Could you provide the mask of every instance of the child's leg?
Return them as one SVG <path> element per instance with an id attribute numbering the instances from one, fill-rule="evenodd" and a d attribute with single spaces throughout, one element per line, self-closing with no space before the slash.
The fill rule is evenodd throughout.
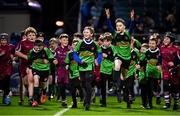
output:
<path id="1" fill-rule="evenodd" d="M 106 107 L 106 82 L 109 75 L 108 75 L 101 73 L 101 77 L 100 86 L 102 98 L 102 102 L 101 105 L 102 107 Z"/>
<path id="2" fill-rule="evenodd" d="M 80 101 L 81 102 L 83 102 L 84 98 L 84 94 L 82 89 L 82 85 L 80 79 L 81 78 L 77 78 L 77 88 L 79 93 Z"/>
<path id="3" fill-rule="evenodd" d="M 129 95 L 129 99 L 131 103 L 132 101 L 133 96 L 134 98 L 134 76 L 130 76 L 128 82 L 129 83 L 128 85 Z"/>
<path id="4" fill-rule="evenodd" d="M 3 80 L 1 80 L 2 82 L 2 90 L 4 91 L 3 98 L 3 103 L 7 105 L 10 105 L 11 103 L 11 101 L 9 97 L 10 87 L 10 76 L 5 76 Z"/>
<path id="5" fill-rule="evenodd" d="M 72 108 L 77 108 L 77 102 L 76 97 L 77 85 L 76 87 L 77 83 L 77 80 L 75 79 L 70 79 L 70 83 L 71 91 L 72 99 L 73 103 Z"/>
<path id="6" fill-rule="evenodd" d="M 134 78 L 135 80 L 134 74 L 133 76 L 130 80 L 130 85 L 129 89 L 130 87 L 130 91 L 131 99 L 130 97 L 131 103 L 134 99 L 135 100 L 134 85 Z"/>
<path id="7" fill-rule="evenodd" d="M 153 85 L 152 87 L 152 78 L 149 77 L 147 82 L 147 86 L 148 98 L 149 107 L 150 109 L 153 108 L 152 101 L 153 94 L 152 89 Z"/>
<path id="8" fill-rule="evenodd" d="M 62 105 L 63 107 L 67 107 L 66 98 L 66 87 L 67 85 L 63 82 L 61 82 L 60 84 L 59 82 L 60 94 L 62 98 Z"/>
<path id="9" fill-rule="evenodd" d="M 160 79 L 157 79 L 153 78 L 152 82 L 153 80 L 153 90 L 155 94 L 156 98 L 156 104 L 160 104 L 161 100 L 160 102 L 160 93 L 161 89 L 160 84 Z"/>
<path id="10" fill-rule="evenodd" d="M 120 87 L 121 85 L 120 72 L 122 61 L 118 59 L 117 59 L 113 62 L 115 63 L 114 74 L 114 84 L 116 89 L 118 102 L 121 102 L 121 88 Z"/>
<path id="11" fill-rule="evenodd" d="M 81 80 L 84 93 L 85 97 L 84 102 L 85 110 L 89 110 L 90 105 L 91 101 L 92 91 L 92 87 L 93 75 L 92 71 L 83 71 L 85 72 L 80 72 L 80 76 Z"/>
<path id="12" fill-rule="evenodd" d="M 50 100 L 51 99 L 51 95 L 53 92 L 53 85 L 52 84 L 53 78 L 51 74 L 48 78 L 48 99 Z"/>
<path id="13" fill-rule="evenodd" d="M 39 81 L 40 77 L 38 75 L 34 75 L 34 100 L 38 102 L 39 104 L 40 102 L 40 94 Z"/>
<path id="14" fill-rule="evenodd" d="M 141 96 L 143 108 L 146 108 L 147 106 L 147 87 L 146 83 L 144 83 L 140 82 L 139 86 L 140 85 L 141 92 Z"/>
<path id="15" fill-rule="evenodd" d="M 171 83 L 171 89 L 172 95 L 174 99 L 174 103 L 173 110 L 178 110 L 178 105 L 179 96 L 179 92 L 178 88 L 179 90 L 179 85 L 175 85 L 174 83 Z"/>
<path id="16" fill-rule="evenodd" d="M 131 86 L 132 82 L 132 78 L 130 77 L 126 79 L 125 82 L 125 94 L 126 96 L 127 108 L 131 108 L 130 103 L 131 105 L 132 101 L 131 96 L 132 98 L 131 92 L 131 88 L 132 84 Z"/>
<path id="17" fill-rule="evenodd" d="M 28 84 L 28 91 L 29 97 L 29 101 L 32 101 L 33 99 L 33 92 L 34 94 L 33 90 L 34 86 L 34 81 L 33 83 L 34 79 L 33 76 L 32 69 L 27 68 L 27 72 Z"/>
<path id="18" fill-rule="evenodd" d="M 170 108 L 170 94 L 169 89 L 170 91 L 169 81 L 167 80 L 163 80 L 163 86 L 164 94 L 165 104 L 164 109 Z"/>

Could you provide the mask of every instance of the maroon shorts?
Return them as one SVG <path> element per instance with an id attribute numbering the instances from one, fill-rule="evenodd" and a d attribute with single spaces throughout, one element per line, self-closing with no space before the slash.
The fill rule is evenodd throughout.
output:
<path id="1" fill-rule="evenodd" d="M 22 63 L 19 65 L 19 69 L 20 77 L 23 78 L 27 75 L 26 70 L 28 66 L 27 63 Z"/>

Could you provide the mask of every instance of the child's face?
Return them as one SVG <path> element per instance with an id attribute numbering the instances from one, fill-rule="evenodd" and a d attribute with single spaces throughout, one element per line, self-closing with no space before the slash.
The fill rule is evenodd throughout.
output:
<path id="1" fill-rule="evenodd" d="M 103 45 L 103 41 L 100 39 L 98 39 L 98 44 L 99 46 Z"/>
<path id="2" fill-rule="evenodd" d="M 83 32 L 83 35 L 85 39 L 92 39 L 93 34 L 91 32 L 89 29 L 85 29 Z"/>
<path id="3" fill-rule="evenodd" d="M 44 47 L 45 46 L 34 46 L 34 49 L 36 53 L 40 52 Z"/>
<path id="4" fill-rule="evenodd" d="M 111 42 L 112 41 L 106 40 L 103 41 L 103 46 L 107 47 L 110 46 Z"/>
<path id="5" fill-rule="evenodd" d="M 64 37 L 63 37 L 59 40 L 61 44 L 61 46 L 67 47 L 65 46 L 68 46 L 68 38 Z"/>
<path id="6" fill-rule="evenodd" d="M 4 45 L 8 45 L 6 44 L 8 43 L 6 39 L 1 39 L 0 42 L 0 44 L 4 46 Z"/>
<path id="7" fill-rule="evenodd" d="M 148 49 L 145 47 L 141 47 L 140 52 L 142 53 L 146 53 L 144 52 Z"/>
<path id="8" fill-rule="evenodd" d="M 149 48 L 153 50 L 156 49 L 157 45 L 156 41 L 152 40 L 150 40 L 149 43 Z"/>
<path id="9" fill-rule="evenodd" d="M 164 37 L 163 44 L 166 46 L 170 44 L 171 42 L 170 38 L 168 37 Z"/>
<path id="10" fill-rule="evenodd" d="M 36 34 L 32 32 L 31 32 L 27 34 L 27 39 L 32 42 L 34 42 L 36 38 Z"/>
<path id="11" fill-rule="evenodd" d="M 56 48 L 58 44 L 55 42 L 50 42 L 50 47 L 51 49 L 55 49 Z"/>
<path id="12" fill-rule="evenodd" d="M 121 32 L 120 33 L 124 31 L 125 29 L 125 25 L 121 22 L 117 22 L 116 24 L 116 28 L 117 32 Z"/>
<path id="13" fill-rule="evenodd" d="M 72 48 L 74 49 L 76 46 L 78 42 L 74 42 L 73 44 L 72 42 Z"/>

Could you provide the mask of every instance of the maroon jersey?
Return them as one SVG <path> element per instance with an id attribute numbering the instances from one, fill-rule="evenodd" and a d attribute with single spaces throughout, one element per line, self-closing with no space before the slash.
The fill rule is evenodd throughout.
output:
<path id="1" fill-rule="evenodd" d="M 177 64 L 177 60 L 178 56 L 177 56 L 179 48 L 178 50 L 178 47 L 174 46 L 175 45 L 170 46 L 166 46 L 162 45 L 160 48 L 160 52 L 162 57 L 162 65 L 163 79 L 166 80 L 170 79 L 171 75 L 170 73 L 170 69 L 174 67 L 171 67 L 167 64 L 170 62 L 174 62 L 172 63 Z"/>
<path id="2" fill-rule="evenodd" d="M 34 43 L 30 41 L 27 39 L 23 40 L 18 44 L 18 46 L 16 47 L 16 51 L 18 51 L 26 55 L 28 54 L 30 50 L 34 47 Z M 20 58 L 20 62 L 19 67 L 20 74 L 21 76 L 19 77 L 24 77 L 26 74 L 26 69 L 28 65 L 28 63 L 26 59 Z"/>
<path id="3" fill-rule="evenodd" d="M 34 47 L 34 43 L 30 41 L 27 39 L 23 40 L 18 44 L 18 46 L 16 47 L 16 51 L 18 51 L 26 55 L 28 54 L 30 50 Z M 23 59 L 21 59 L 21 62 L 27 62 L 27 60 Z"/>
<path id="4" fill-rule="evenodd" d="M 2 77 L 6 76 L 10 76 L 12 74 L 13 70 L 12 60 L 11 55 L 14 55 L 15 51 L 15 47 L 13 45 L 9 44 L 8 44 L 4 46 L 0 45 L 0 52 L 2 53 L 0 57 L 0 76 L 4 76 Z"/>
<path id="5" fill-rule="evenodd" d="M 68 83 L 68 72 L 65 68 L 65 60 L 67 53 L 70 49 L 70 47 L 67 47 L 63 48 L 60 46 L 55 50 L 56 56 L 54 57 L 58 60 L 57 71 L 57 77 L 58 75 L 57 81 L 61 83 Z"/>

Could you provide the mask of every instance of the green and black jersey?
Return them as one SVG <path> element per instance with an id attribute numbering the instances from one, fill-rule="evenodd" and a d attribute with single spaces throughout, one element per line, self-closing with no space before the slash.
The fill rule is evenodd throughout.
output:
<path id="1" fill-rule="evenodd" d="M 92 40 L 88 42 L 85 40 L 81 40 L 83 41 L 79 41 L 74 50 L 74 52 L 78 54 L 79 59 L 80 59 L 88 66 L 80 65 L 79 66 L 79 71 L 89 71 L 93 70 L 94 66 L 95 56 L 100 53 L 101 53 L 101 49 L 100 46 L 96 45 L 98 44 L 96 43 Z M 75 59 L 77 62 L 76 58 Z"/>
<path id="2" fill-rule="evenodd" d="M 114 35 L 113 41 L 112 39 L 112 44 L 114 45 L 117 52 L 117 56 L 120 57 L 125 60 L 130 60 L 131 56 L 131 50 L 130 45 L 131 41 L 131 37 L 129 33 L 130 32 L 125 31 L 123 35 L 119 34 L 121 33 L 114 32 L 113 37 Z"/>
<path id="3" fill-rule="evenodd" d="M 72 79 L 80 77 L 79 76 L 78 64 L 73 58 L 73 52 L 71 51 L 69 51 L 66 56 L 65 61 L 66 65 L 69 65 L 69 78 Z"/>
<path id="4" fill-rule="evenodd" d="M 147 64 L 146 69 L 146 73 L 147 77 L 160 78 L 161 78 L 161 73 L 157 68 L 158 64 L 158 60 L 160 56 L 160 52 L 159 48 L 158 48 L 154 50 L 148 49 L 145 54 L 146 56 Z"/>
<path id="5" fill-rule="evenodd" d="M 128 73 L 126 78 L 132 77 L 136 72 L 136 67 L 135 66 L 138 62 L 140 56 L 139 51 L 139 50 L 135 48 L 131 50 L 131 59 L 129 68 Z"/>
<path id="6" fill-rule="evenodd" d="M 29 53 L 28 54 L 28 60 L 30 66 L 31 64 L 32 69 L 34 69 L 38 71 L 45 71 L 50 70 L 50 64 L 54 59 L 54 57 L 52 53 L 48 48 L 45 48 L 39 52 L 35 52 L 34 49 L 31 49 Z M 44 60 L 45 59 L 49 61 L 49 63 L 44 63 L 43 59 Z"/>
<path id="7" fill-rule="evenodd" d="M 100 67 L 100 71 L 101 73 L 111 75 L 112 73 L 112 71 L 114 67 L 114 59 L 115 53 L 116 53 L 113 45 L 111 45 L 107 48 L 103 47 L 101 47 L 102 51 L 102 55 L 103 53 L 107 54 L 107 57 L 102 59 L 102 61 Z"/>

